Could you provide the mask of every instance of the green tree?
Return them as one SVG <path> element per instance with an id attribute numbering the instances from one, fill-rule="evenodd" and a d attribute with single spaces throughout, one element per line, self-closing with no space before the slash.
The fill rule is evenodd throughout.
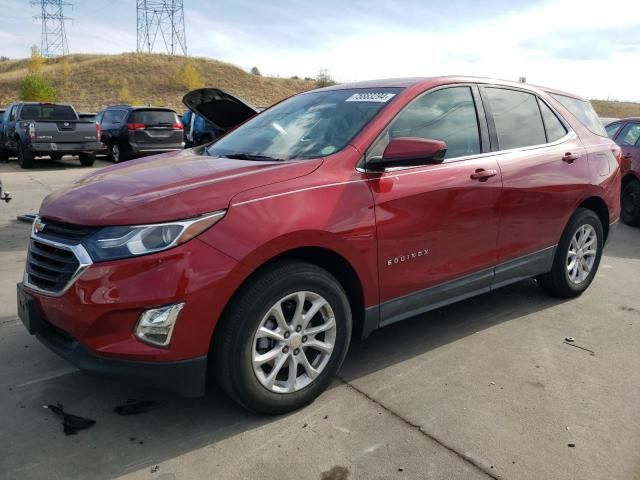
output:
<path id="1" fill-rule="evenodd" d="M 56 90 L 51 82 L 42 75 L 35 73 L 28 73 L 21 84 L 21 89 L 20 98 L 25 101 L 55 102 L 57 98 Z"/>
<path id="2" fill-rule="evenodd" d="M 254 75 L 259 76 L 261 76 L 261 73 L 257 66 L 253 66 L 255 67 L 252 67 L 250 72 Z"/>
<path id="3" fill-rule="evenodd" d="M 321 69 L 318 74 L 316 78 L 316 87 L 319 88 L 335 85 L 336 83 L 329 73 L 327 69 Z"/>
<path id="4" fill-rule="evenodd" d="M 57 92 L 52 82 L 42 73 L 42 69 L 45 63 L 45 60 L 37 46 L 31 46 L 31 57 L 28 66 L 28 72 L 21 84 L 20 91 L 20 98 L 25 101 L 35 101 L 52 102 L 57 99 Z"/>
<path id="5" fill-rule="evenodd" d="M 196 65 L 192 61 L 184 64 L 181 68 L 178 73 L 177 80 L 179 85 L 189 90 L 200 88 L 204 85 L 200 72 Z"/>
<path id="6" fill-rule="evenodd" d="M 119 91 L 119 101 L 125 103 L 131 103 L 132 99 L 127 79 L 122 79 L 121 84 Z"/>

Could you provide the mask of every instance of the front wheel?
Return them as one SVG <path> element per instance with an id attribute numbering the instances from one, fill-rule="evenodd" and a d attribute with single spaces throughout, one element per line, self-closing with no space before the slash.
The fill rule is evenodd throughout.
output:
<path id="1" fill-rule="evenodd" d="M 621 218 L 624 223 L 633 226 L 640 226 L 640 181 L 632 180 L 627 184 L 623 190 L 621 200 Z"/>
<path id="2" fill-rule="evenodd" d="M 251 410 L 266 414 L 280 414 L 294 410 L 310 403 L 328 386 L 344 360 L 350 340 L 352 323 L 350 306 L 343 288 L 331 274 L 315 265 L 303 262 L 286 261 L 275 265 L 259 273 L 245 285 L 232 301 L 215 333 L 211 358 L 216 376 L 223 389 L 240 404 Z"/>
<path id="3" fill-rule="evenodd" d="M 563 298 L 569 298 L 579 296 L 588 288 L 596 274 L 601 258 L 604 241 L 604 236 L 602 224 L 597 214 L 591 210 L 579 208 L 572 216 L 566 228 L 556 249 L 552 270 L 536 279 L 543 289 L 556 296 Z"/>

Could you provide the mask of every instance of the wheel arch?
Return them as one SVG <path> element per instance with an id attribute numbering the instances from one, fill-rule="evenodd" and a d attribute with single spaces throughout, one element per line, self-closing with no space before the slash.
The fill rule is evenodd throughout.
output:
<path id="1" fill-rule="evenodd" d="M 227 302 L 214 329 L 211 341 L 212 346 L 218 329 L 228 309 L 245 285 L 253 278 L 261 272 L 280 262 L 288 260 L 294 260 L 311 263 L 327 271 L 336 278 L 346 293 L 352 312 L 352 339 L 361 338 L 365 325 L 365 305 L 363 285 L 361 280 L 355 269 L 345 257 L 335 251 L 325 247 L 311 246 L 304 246 L 290 249 L 279 253 L 263 262 L 248 275 L 244 279 Z"/>
<path id="2" fill-rule="evenodd" d="M 578 208 L 582 208 L 590 210 L 597 214 L 602 224 L 604 235 L 604 241 L 606 241 L 609 233 L 610 220 L 610 216 L 608 207 L 604 200 L 600 197 L 596 196 L 592 196 L 582 201 L 578 206 Z"/>

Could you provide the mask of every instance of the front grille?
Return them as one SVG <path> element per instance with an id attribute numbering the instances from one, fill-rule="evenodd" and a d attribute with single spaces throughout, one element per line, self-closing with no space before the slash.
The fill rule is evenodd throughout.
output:
<path id="1" fill-rule="evenodd" d="M 57 293 L 63 290 L 70 281 L 80 266 L 80 262 L 76 256 L 72 251 L 42 242 L 37 239 L 32 239 L 30 245 L 27 261 L 26 273 L 30 285 L 46 292 Z"/>
<path id="2" fill-rule="evenodd" d="M 87 237 L 96 231 L 97 227 L 89 227 L 56 222 L 42 217 L 41 221 L 44 225 L 44 229 L 39 234 L 39 236 L 53 240 L 65 243 L 77 244 L 83 241 Z"/>

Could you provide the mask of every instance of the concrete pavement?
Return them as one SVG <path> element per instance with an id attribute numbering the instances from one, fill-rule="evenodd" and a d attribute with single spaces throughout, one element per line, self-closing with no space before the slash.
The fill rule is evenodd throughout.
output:
<path id="1" fill-rule="evenodd" d="M 15 162 L 0 165 L 0 177 L 15 199 L 8 205 L 0 204 L 0 458 L 0 478 L 94 478 L 339 479 L 408 478 L 458 479 L 479 478 L 532 479 L 640 479 L 640 253 L 640 230 L 621 225 L 611 238 L 594 285 L 579 299 L 564 302 L 544 295 L 531 280 L 382 329 L 365 342 L 354 344 L 338 379 L 314 404 L 294 414 L 273 418 L 248 414 L 215 389 L 205 398 L 192 400 L 165 393 L 87 377 L 54 355 L 28 335 L 16 316 L 15 284 L 22 276 L 29 226 L 14 221 L 17 213 L 34 212 L 46 193 L 91 171 L 68 159 L 61 163 L 44 162 L 31 171 L 20 171 Z M 97 420 L 95 427 L 72 436 L 64 436 L 58 419 L 42 405 L 61 402 L 70 412 Z M 129 417 L 117 416 L 112 408 L 130 399 L 153 400 L 162 404 L 151 412 Z M 562 342 L 567 335 L 575 338 L 574 347 Z"/>

